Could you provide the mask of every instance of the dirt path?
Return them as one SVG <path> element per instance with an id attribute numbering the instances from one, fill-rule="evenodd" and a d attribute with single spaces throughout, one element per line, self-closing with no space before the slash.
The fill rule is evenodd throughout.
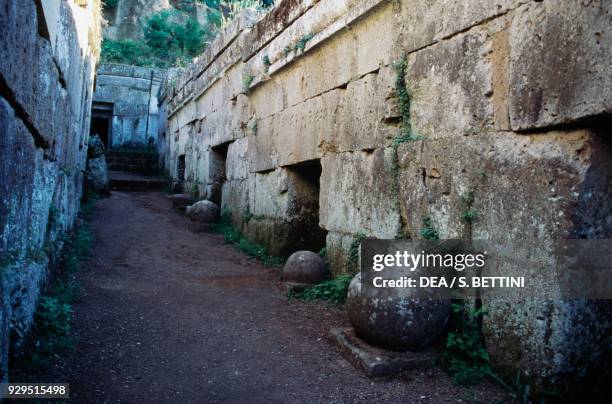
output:
<path id="1" fill-rule="evenodd" d="M 492 385 L 482 385 L 475 389 L 458 388 L 440 370 L 411 374 L 393 380 L 371 381 L 344 360 L 327 340 L 327 332 L 331 327 L 346 323 L 343 311 L 325 305 L 286 299 L 278 288 L 279 270 L 267 268 L 225 244 L 219 235 L 196 230 L 186 218 L 171 209 L 169 201 L 161 193 L 114 193 L 112 197 L 99 202 L 91 224 L 96 240 L 89 268 L 78 275 L 87 295 L 75 306 L 76 349 L 51 371 L 53 380 L 70 382 L 74 402 L 427 402 L 494 401 L 505 396 Z"/>

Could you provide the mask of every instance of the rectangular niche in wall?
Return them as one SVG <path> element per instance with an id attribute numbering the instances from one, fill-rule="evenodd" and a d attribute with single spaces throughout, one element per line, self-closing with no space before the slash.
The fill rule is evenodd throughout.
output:
<path id="1" fill-rule="evenodd" d="M 322 171 L 320 160 L 316 159 L 285 167 L 288 173 L 290 198 L 289 218 L 291 218 L 290 225 L 290 232 L 285 249 L 286 255 L 299 250 L 310 250 L 318 253 L 326 244 L 326 231 L 319 226 L 319 207 L 320 179 Z"/>
<path id="2" fill-rule="evenodd" d="M 233 142 L 227 142 L 211 148 L 210 156 L 208 194 L 208 199 L 220 206 L 222 202 L 222 193 L 223 185 L 226 180 L 226 164 L 229 146 Z"/>

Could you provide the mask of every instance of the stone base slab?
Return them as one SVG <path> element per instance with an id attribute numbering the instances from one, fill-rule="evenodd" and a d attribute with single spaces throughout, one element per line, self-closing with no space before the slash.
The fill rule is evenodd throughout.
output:
<path id="1" fill-rule="evenodd" d="M 387 350 L 373 346 L 365 342 L 356 336 L 352 327 L 345 328 L 332 328 L 330 331 L 330 339 L 339 349 L 342 356 L 350 363 L 357 368 L 363 370 L 366 375 L 371 378 L 393 376 L 405 371 L 426 369 L 433 367 L 439 353 L 434 349 L 430 349 L 418 352 L 397 352 Z"/>

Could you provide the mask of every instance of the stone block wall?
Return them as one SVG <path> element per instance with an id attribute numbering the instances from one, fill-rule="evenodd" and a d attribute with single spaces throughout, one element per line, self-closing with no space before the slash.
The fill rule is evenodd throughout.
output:
<path id="1" fill-rule="evenodd" d="M 127 144 L 146 145 L 157 145 L 159 116 L 158 103 L 158 95 L 162 79 L 165 74 L 165 70 L 117 64 L 103 64 L 98 67 L 93 102 L 93 114 L 109 120 L 107 137 L 109 149 Z"/>
<path id="2" fill-rule="evenodd" d="M 356 271 L 349 252 L 361 235 L 379 238 L 419 237 L 426 217 L 443 238 L 532 239 L 544 242 L 560 238 L 608 238 L 612 233 L 610 186 L 612 150 L 608 134 L 612 109 L 611 36 L 612 3 L 604 1 L 455 0 L 284 0 L 264 17 L 243 13 L 176 80 L 166 82 L 160 101 L 166 115 L 164 160 L 172 177 L 177 178 L 178 160 L 185 161 L 185 187 L 231 211 L 234 223 L 255 241 L 263 244 L 273 253 L 286 254 L 298 248 L 326 247 L 334 274 Z M 577 374 L 585 375 L 610 349 L 610 323 L 604 309 L 592 302 L 528 302 L 512 305 L 485 302 L 484 329 L 493 363 L 506 375 L 516 375 L 517 368 L 523 378 L 539 388 L 558 389 Z M 404 84 L 410 95 L 409 116 L 400 114 L 397 85 Z M 479 214 L 472 224 L 461 219 L 466 195 L 472 195 L 471 208 Z M 321 244 L 314 232 L 299 232 L 314 218 L 327 241 Z M 401 143 L 399 135 L 408 123 L 420 140 Z M 397 63 L 405 57 L 406 71 L 398 77 Z"/>
<path id="3" fill-rule="evenodd" d="M 86 158 L 95 66 L 98 57 L 101 34 L 99 0 L 80 1 L 56 0 L 30 0 L 24 1 L 0 0 L 0 196 L 2 200 L 0 209 L 0 381 L 6 381 L 9 352 L 20 349 L 30 328 L 39 295 L 47 277 L 48 256 L 40 253 L 61 248 L 61 234 L 71 227 L 78 213 Z"/>

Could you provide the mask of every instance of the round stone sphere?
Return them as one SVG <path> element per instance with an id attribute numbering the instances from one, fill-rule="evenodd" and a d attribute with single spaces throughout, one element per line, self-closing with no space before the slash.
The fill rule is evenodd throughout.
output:
<path id="1" fill-rule="evenodd" d="M 201 200 L 186 208 L 186 215 L 193 221 L 204 223 L 210 223 L 214 222 L 218 220 L 220 215 L 220 210 L 218 206 L 214 203 L 210 201 L 206 200 Z"/>
<path id="2" fill-rule="evenodd" d="M 349 286 L 346 304 L 349 318 L 358 337 L 371 344 L 386 349 L 398 351 L 419 351 L 430 345 L 445 332 L 450 312 L 450 301 L 446 300 L 430 298 L 417 298 L 413 296 L 414 292 L 409 288 L 375 288 L 371 286 L 364 288 L 361 281 L 361 274 L 357 274 L 352 280 Z"/>
<path id="3" fill-rule="evenodd" d="M 292 254 L 285 263 L 282 273 L 282 280 L 286 282 L 314 284 L 319 283 L 325 279 L 325 266 L 321 257 L 315 252 L 303 250 L 305 251 L 298 251 Z"/>

